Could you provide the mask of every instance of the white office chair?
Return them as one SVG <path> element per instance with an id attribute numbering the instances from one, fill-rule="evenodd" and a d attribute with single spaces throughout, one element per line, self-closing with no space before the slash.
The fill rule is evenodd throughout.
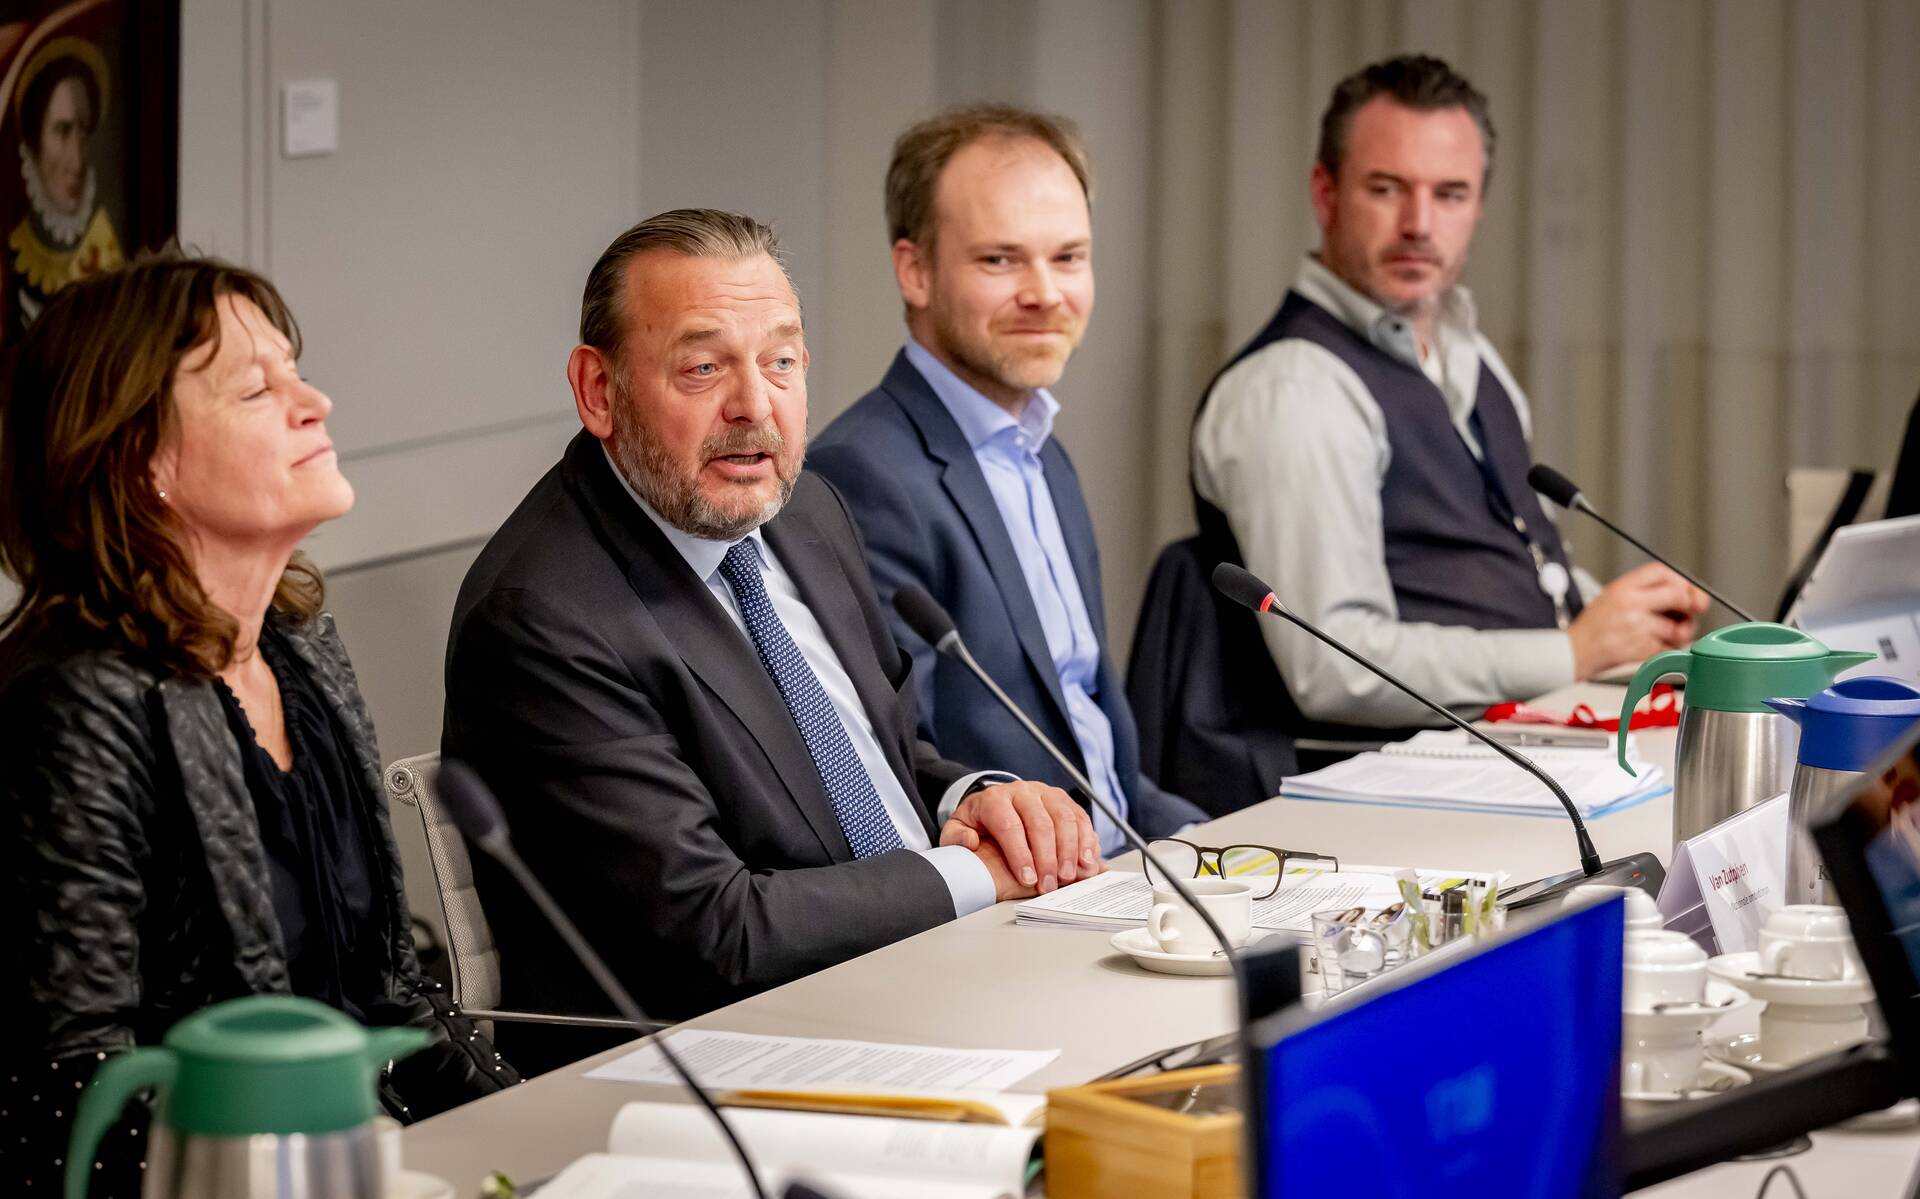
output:
<path id="1" fill-rule="evenodd" d="M 441 806 L 434 789 L 439 769 L 438 752 L 397 760 L 384 769 L 385 784 L 393 803 L 396 840 L 423 842 L 433 875 L 435 903 L 420 915 L 439 933 L 447 951 L 452 1002 L 463 1012 L 481 1023 L 484 1034 L 492 1036 L 491 1021 L 525 1022 L 572 1026 L 635 1029 L 640 1033 L 657 1032 L 671 1025 L 660 1023 L 638 1026 L 619 1018 L 500 1010 L 501 974 L 500 955 L 478 898 L 469 855 L 461 834 Z"/>

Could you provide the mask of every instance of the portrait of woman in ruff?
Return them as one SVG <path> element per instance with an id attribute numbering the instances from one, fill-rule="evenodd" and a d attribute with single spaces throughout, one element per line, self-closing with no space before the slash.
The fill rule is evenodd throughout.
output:
<path id="1" fill-rule="evenodd" d="M 0 183 L 0 343 L 12 343 L 37 316 L 49 298 L 71 282 L 121 266 L 136 248 L 162 245 L 172 236 L 175 210 L 174 111 L 177 106 L 177 6 L 132 0 L 80 0 L 46 7 L 37 18 L 0 23 Z"/>

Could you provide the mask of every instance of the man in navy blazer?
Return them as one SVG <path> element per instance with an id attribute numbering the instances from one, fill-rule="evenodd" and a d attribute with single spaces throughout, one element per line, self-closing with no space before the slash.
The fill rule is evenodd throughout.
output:
<path id="1" fill-rule="evenodd" d="M 1207 817 L 1194 805 L 1155 786 L 1139 769 L 1137 732 L 1119 672 L 1109 656 L 1094 529 L 1070 459 L 1050 431 L 1059 406 L 1049 392 L 1082 337 L 1094 302 L 1087 159 L 1071 123 L 999 104 L 953 110 L 906 130 L 896 142 L 885 191 L 894 265 L 910 336 L 880 385 L 830 424 L 811 446 L 808 467 L 828 478 L 843 495 L 862 534 L 874 582 L 884 600 L 911 581 L 942 602 L 981 664 L 1145 836 L 1169 835 Z M 1070 778 L 962 666 L 944 658 L 896 620 L 895 636 L 916 658 L 923 730 L 946 756 L 999 763 L 1025 777 L 1071 788 Z M 1093 822 L 1108 855 L 1125 848 L 1119 830 L 1095 810 Z"/>

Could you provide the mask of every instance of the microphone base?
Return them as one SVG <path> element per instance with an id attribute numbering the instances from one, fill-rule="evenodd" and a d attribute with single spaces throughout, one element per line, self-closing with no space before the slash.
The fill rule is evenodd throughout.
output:
<path id="1" fill-rule="evenodd" d="M 1665 881 L 1665 870 L 1652 853 L 1640 853 L 1604 863 L 1598 873 L 1590 876 L 1576 870 L 1522 884 L 1500 898 L 1510 910 L 1520 910 L 1545 902 L 1562 900 L 1574 887 L 1589 885 L 1637 887 L 1656 899 Z"/>

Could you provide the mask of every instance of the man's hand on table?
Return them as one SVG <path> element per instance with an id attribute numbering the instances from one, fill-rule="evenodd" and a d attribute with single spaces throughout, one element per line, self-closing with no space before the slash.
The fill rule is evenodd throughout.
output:
<path id="1" fill-rule="evenodd" d="M 1576 679 L 1585 680 L 1624 663 L 1636 662 L 1664 650 L 1681 648 L 1690 643 L 1696 633 L 1695 618 L 1707 610 L 1711 598 L 1664 565 L 1649 562 L 1614 579 L 1585 606 L 1568 630 L 1574 651 Z"/>
<path id="2" fill-rule="evenodd" d="M 994 881 L 997 901 L 1030 897 L 1105 871 L 1089 816 L 1063 790 L 1028 780 L 987 786 L 964 797 L 942 829 L 940 845 L 959 845 L 972 850 L 987 868 Z"/>

